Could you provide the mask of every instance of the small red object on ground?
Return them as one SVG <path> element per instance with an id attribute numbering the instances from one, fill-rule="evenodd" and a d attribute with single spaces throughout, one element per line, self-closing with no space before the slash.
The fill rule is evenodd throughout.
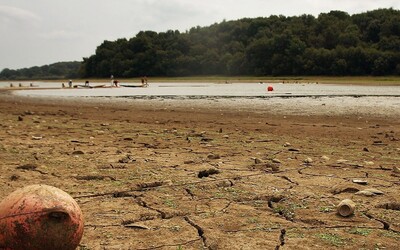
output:
<path id="1" fill-rule="evenodd" d="M 269 92 L 273 91 L 273 87 L 272 86 L 268 86 L 267 89 L 268 93 Z"/>
<path id="2" fill-rule="evenodd" d="M 74 250 L 78 246 L 83 234 L 83 216 L 81 210 L 76 202 L 70 195 L 59 189 L 51 186 L 43 185 L 32 185 L 16 190 L 0 202 L 0 249 L 15 250 L 25 249 L 34 250 L 56 250 Z"/>

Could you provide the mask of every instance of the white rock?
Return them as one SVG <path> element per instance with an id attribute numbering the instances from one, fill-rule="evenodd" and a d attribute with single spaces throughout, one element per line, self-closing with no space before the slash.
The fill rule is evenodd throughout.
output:
<path id="1" fill-rule="evenodd" d="M 309 164 L 313 162 L 312 158 L 309 157 L 305 159 L 304 162 L 304 163 Z"/>
<path id="2" fill-rule="evenodd" d="M 358 195 L 362 195 L 367 196 L 369 197 L 377 195 L 376 194 L 372 192 L 364 190 L 360 191 L 359 191 L 354 194 Z"/>
<path id="3" fill-rule="evenodd" d="M 325 161 L 329 161 L 330 159 L 330 158 L 324 155 L 321 157 L 321 160 Z"/>

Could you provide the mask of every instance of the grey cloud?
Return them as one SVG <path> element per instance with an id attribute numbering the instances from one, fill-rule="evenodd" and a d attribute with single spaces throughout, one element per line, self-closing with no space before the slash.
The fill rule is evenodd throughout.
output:
<path id="1" fill-rule="evenodd" d="M 39 16 L 32 12 L 19 8 L 8 6 L 0 5 L 0 17 L 1 23 L 6 24 L 11 26 L 14 25 L 26 25 L 31 26 L 37 24 L 41 19 Z"/>
<path id="2" fill-rule="evenodd" d="M 224 20 L 234 20 L 247 17 L 266 17 L 272 15 L 283 15 L 288 16 L 306 14 L 317 15 L 322 12 L 328 12 L 332 10 L 341 10 L 352 14 L 380 8 L 400 8 L 400 0 L 267 0 L 133 0 L 71 0 L 65 1 L 43 0 L 2 0 L 0 7 L 0 70 L 5 67 L 16 68 L 47 64 L 59 61 L 72 60 L 79 60 L 83 57 L 90 56 L 104 40 L 115 40 L 119 38 L 132 38 L 141 30 L 152 30 L 158 32 L 165 31 L 170 29 L 184 31 L 198 25 L 205 26 Z"/>

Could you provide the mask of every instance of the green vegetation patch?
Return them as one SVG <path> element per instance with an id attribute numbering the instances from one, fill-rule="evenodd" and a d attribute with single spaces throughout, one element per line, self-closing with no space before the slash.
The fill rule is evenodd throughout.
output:
<path id="1" fill-rule="evenodd" d="M 360 235 L 364 236 L 368 236 L 372 231 L 371 229 L 361 228 L 353 228 L 349 230 L 349 233 L 352 234 Z"/>
<path id="2" fill-rule="evenodd" d="M 347 239 L 344 238 L 336 234 L 332 233 L 319 233 L 321 234 L 317 234 L 316 236 L 324 241 L 329 244 L 334 246 L 339 247 L 345 244 L 347 240 Z"/>

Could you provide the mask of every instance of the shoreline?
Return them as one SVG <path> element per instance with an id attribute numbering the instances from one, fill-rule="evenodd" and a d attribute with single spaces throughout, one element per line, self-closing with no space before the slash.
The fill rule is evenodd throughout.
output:
<path id="1" fill-rule="evenodd" d="M 230 97 L 226 98 L 217 96 L 210 96 L 206 98 L 201 97 L 169 96 L 141 96 L 119 97 L 72 97 L 50 96 L 41 97 L 39 96 L 25 96 L 15 95 L 12 90 L 6 91 L 2 90 L 0 94 L 2 101 L 10 101 L 31 104 L 29 105 L 56 103 L 59 105 L 76 106 L 104 106 L 116 108 L 134 108 L 168 110 L 168 109 L 179 110 L 182 112 L 209 112 L 213 113 L 224 112 L 234 113 L 241 112 L 260 114 L 264 114 L 300 116 L 362 116 L 400 120 L 400 96 L 394 96 L 298 96 L 262 96 L 262 98 L 252 97 Z"/>

